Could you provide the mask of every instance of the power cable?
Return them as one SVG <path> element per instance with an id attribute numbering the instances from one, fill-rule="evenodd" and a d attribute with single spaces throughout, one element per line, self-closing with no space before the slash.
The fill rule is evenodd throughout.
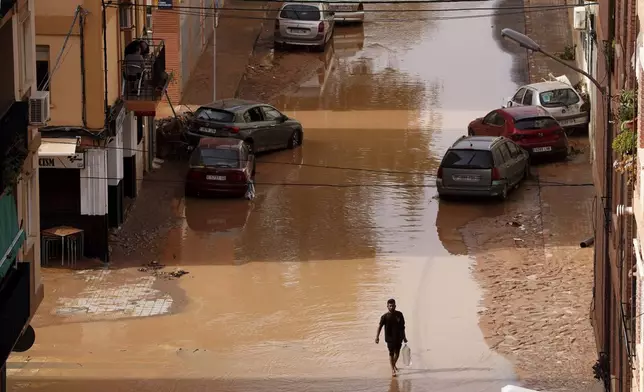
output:
<path id="1" fill-rule="evenodd" d="M 398 23 L 409 22 L 447 20 L 462 20 L 484 18 L 499 16 L 518 15 L 534 12 L 559 11 L 569 8 L 569 6 L 549 6 L 549 8 L 536 10 L 520 10 L 509 12 L 501 12 L 470 15 L 450 16 L 427 17 L 421 18 L 377 18 L 370 21 L 379 23 L 384 22 Z M 255 20 L 275 20 L 275 17 L 258 16 L 230 15 L 220 14 L 221 10 L 213 12 L 212 9 L 207 9 L 212 12 L 182 11 L 167 10 L 166 12 L 185 16 L 216 17 L 226 19 Z M 410 12 L 432 12 L 441 10 L 407 10 Z M 393 13 L 399 10 L 382 10 L 382 12 L 388 12 Z M 469 11 L 476 11 L 479 9 L 472 9 Z M 462 12 L 467 11 L 464 8 Z"/>
<path id="2" fill-rule="evenodd" d="M 573 4 L 561 4 L 559 5 L 542 5 L 526 6 L 522 5 L 512 6 L 482 7 L 441 8 L 435 9 L 396 9 L 392 8 L 382 9 L 368 9 L 362 10 L 366 13 L 375 12 L 451 12 L 478 11 L 520 10 L 534 10 L 565 9 L 574 8 L 579 5 Z M 167 12 L 182 12 L 182 10 L 203 11 L 236 11 L 261 12 L 271 10 L 265 7 L 261 8 L 217 7 L 219 8 L 192 6 L 175 6 L 171 9 L 160 9 L 160 11 Z M 411 4 L 455 3 L 453 1 L 449 1 L 444 1 L 380 1 L 373 1 L 372 4 L 384 4 L 388 5 Z M 343 1 L 337 4 L 362 4 L 370 2 L 359 1 Z M 130 7 L 147 7 L 158 8 L 158 6 L 149 6 L 142 4 L 131 4 Z M 113 4 L 111 5 L 106 5 L 106 7 L 119 8 L 119 5 Z M 585 3 L 585 5 L 595 5 L 600 3 L 594 2 L 592 3 Z M 473 2 L 482 2 L 479 0 L 470 0 Z M 302 2 L 298 0 L 298 3 L 306 3 L 306 1 Z M 273 1 L 261 1 L 270 3 Z M 321 3 L 317 1 L 313 3 Z"/>
<path id="3" fill-rule="evenodd" d="M 382 174 L 398 174 L 414 176 L 425 176 L 435 178 L 435 174 L 425 172 L 392 170 L 384 169 L 374 169 L 350 167 L 329 165 L 300 163 L 293 162 L 271 161 L 258 160 L 255 162 L 262 164 L 267 164 L 284 165 L 314 168 L 332 170 L 338 170 L 351 171 L 366 172 Z M 539 183 L 545 186 L 585 187 L 588 186 L 594 186 L 594 183 L 568 183 L 552 181 L 545 181 L 541 180 Z M 133 152 L 149 153 L 149 150 L 123 147 L 113 147 L 107 146 L 103 149 L 121 150 Z M 240 161 L 237 159 L 221 157 L 216 159 L 224 161 L 227 160 L 238 162 Z M 62 142 L 57 144 L 73 145 L 76 146 L 75 143 Z"/>
<path id="4" fill-rule="evenodd" d="M 42 81 L 41 86 L 38 86 L 38 91 L 42 91 L 48 87 L 51 79 L 62 63 L 63 54 L 70 38 L 73 32 L 74 27 L 79 16 L 82 11 L 81 6 L 77 6 L 76 10 L 74 14 L 74 18 L 64 40 L 59 52 L 54 66 L 48 74 L 46 79 Z"/>

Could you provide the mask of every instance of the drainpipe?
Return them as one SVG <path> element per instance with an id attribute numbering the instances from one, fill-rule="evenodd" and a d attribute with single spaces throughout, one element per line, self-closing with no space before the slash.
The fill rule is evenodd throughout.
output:
<path id="1" fill-rule="evenodd" d="M 80 34 L 80 55 L 81 77 L 82 99 L 82 122 L 84 127 L 87 128 L 87 109 L 86 86 L 86 79 L 85 56 L 85 40 L 84 29 L 85 17 L 84 10 L 82 10 L 80 16 L 79 32 Z"/>
<path id="2" fill-rule="evenodd" d="M 107 130 L 109 126 L 109 115 L 108 92 L 108 66 L 107 47 L 106 28 L 107 22 L 106 11 L 106 7 L 105 0 L 101 0 L 102 8 L 102 20 L 103 42 L 104 72 L 104 100 L 105 122 L 105 129 Z"/>
<path id="3" fill-rule="evenodd" d="M 607 87 L 604 95 L 605 105 L 605 181 L 604 204 L 604 253 L 605 289 L 604 298 L 609 302 L 609 306 L 604 306 L 604 349 L 603 351 L 607 353 L 609 365 L 611 363 L 613 347 L 611 347 L 611 340 L 609 333 L 611 330 L 611 312 L 615 313 L 618 309 L 611 309 L 613 304 L 612 275 L 612 268 L 610 258 L 610 229 L 612 222 L 612 190 L 613 174 L 612 153 L 613 131 L 611 116 L 612 79 L 613 75 L 614 51 L 609 58 L 605 58 Z M 609 23 L 608 34 L 608 44 L 611 51 L 615 35 L 615 0 L 610 0 L 608 6 Z"/>

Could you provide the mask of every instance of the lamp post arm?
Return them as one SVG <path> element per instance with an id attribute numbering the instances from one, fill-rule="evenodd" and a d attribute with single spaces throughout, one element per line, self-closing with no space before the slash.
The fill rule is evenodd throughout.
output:
<path id="1" fill-rule="evenodd" d="M 573 70 L 585 76 L 595 85 L 602 95 L 604 95 L 606 90 L 596 79 L 586 72 L 560 59 L 553 55 L 542 50 L 539 50 L 540 53 Z"/>

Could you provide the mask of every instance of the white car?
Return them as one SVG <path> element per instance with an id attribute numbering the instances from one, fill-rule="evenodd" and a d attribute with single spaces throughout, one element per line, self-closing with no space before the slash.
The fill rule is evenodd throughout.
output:
<path id="1" fill-rule="evenodd" d="M 318 2 L 309 2 L 305 3 L 284 3 L 279 12 L 275 20 L 274 33 L 274 45 L 277 50 L 285 45 L 292 45 L 313 46 L 323 52 L 327 43 L 332 38 L 335 20 L 334 19 L 334 12 L 330 10 L 326 3 Z"/>
<path id="2" fill-rule="evenodd" d="M 588 126 L 590 115 L 590 106 L 573 87 L 565 83 L 558 81 L 548 81 L 532 84 L 520 87 L 512 97 L 506 99 L 503 107 L 526 106 L 542 106 L 556 119 L 563 128 L 579 128 Z"/>
<path id="3" fill-rule="evenodd" d="M 361 3 L 345 3 L 338 1 L 332 1 L 328 2 L 330 10 L 335 12 L 335 18 L 336 22 L 341 23 L 363 23 L 364 19 L 364 5 Z"/>

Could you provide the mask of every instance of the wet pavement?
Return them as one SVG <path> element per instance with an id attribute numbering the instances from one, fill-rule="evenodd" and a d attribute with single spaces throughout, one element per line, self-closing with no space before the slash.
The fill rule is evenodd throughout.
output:
<path id="1" fill-rule="evenodd" d="M 278 97 L 273 104 L 304 123 L 305 141 L 302 149 L 263 155 L 257 165 L 257 198 L 253 201 L 184 199 L 175 193 L 167 208 L 177 214 L 180 223 L 170 228 L 160 247 L 159 262 L 191 272 L 177 280 L 161 279 L 132 268 L 74 273 L 73 284 L 57 285 L 70 272 L 50 271 L 47 299 L 34 322 L 38 335 L 36 347 L 8 363 L 11 390 L 86 391 L 90 382 L 92 391 L 442 391 L 449 392 L 496 391 L 515 379 L 511 363 L 488 348 L 478 324 L 482 291 L 471 275 L 472 260 L 456 229 L 477 218 L 505 213 L 503 204 L 464 205 L 438 202 L 433 184 L 437 165 L 446 147 L 463 134 L 469 121 L 495 107 L 526 78 L 521 58 L 507 52 L 497 37 L 501 27 L 516 25 L 521 18 L 515 15 L 506 23 L 497 16 L 461 19 L 456 16 L 490 15 L 490 11 L 444 12 L 395 12 L 399 9 L 455 8 L 450 4 L 420 5 L 371 5 L 393 13 L 370 13 L 363 27 L 337 28 L 334 45 L 324 54 L 285 54 L 314 56 L 322 65 L 297 88 Z M 377 323 L 388 298 L 395 297 L 406 318 L 413 365 L 393 381 L 390 376 L 385 345 L 373 344 Z"/>

